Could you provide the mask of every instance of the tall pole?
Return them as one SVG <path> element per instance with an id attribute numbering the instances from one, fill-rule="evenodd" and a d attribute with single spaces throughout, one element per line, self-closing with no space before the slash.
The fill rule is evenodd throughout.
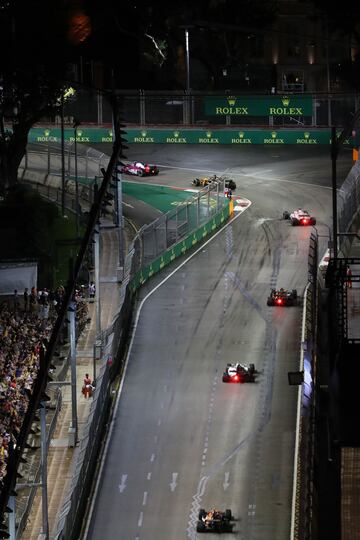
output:
<path id="1" fill-rule="evenodd" d="M 189 32 L 188 28 L 185 28 L 185 38 L 186 60 L 186 101 L 185 99 L 186 107 L 186 123 L 190 125 L 190 64 L 189 41 Z"/>
<path id="2" fill-rule="evenodd" d="M 62 89 L 61 98 L 61 209 L 63 218 L 65 215 L 65 157 L 64 122 L 64 98 L 63 91 Z"/>
<path id="3" fill-rule="evenodd" d="M 336 162 L 338 154 L 338 147 L 336 137 L 336 127 L 332 125 L 331 132 L 331 149 L 332 171 L 332 195 L 333 225 L 333 257 L 336 262 L 338 254 L 337 245 L 337 173 Z"/>
<path id="4" fill-rule="evenodd" d="M 69 330 L 70 344 L 71 373 L 71 391 L 72 413 L 72 420 L 71 424 L 72 432 L 74 435 L 74 444 L 76 444 L 78 431 L 77 410 L 77 388 L 76 384 L 77 380 L 76 359 L 76 339 L 75 318 L 76 306 L 75 302 L 70 302 L 68 309 Z"/>
<path id="5" fill-rule="evenodd" d="M 189 31 L 187 27 L 185 30 L 185 36 L 186 56 L 186 89 L 188 96 L 190 92 L 190 65 L 189 44 Z"/>
<path id="6" fill-rule="evenodd" d="M 40 404 L 40 415 L 41 437 L 41 472 L 42 494 L 42 533 L 44 540 L 48 540 L 49 538 L 48 508 L 47 479 L 47 448 L 46 425 L 46 404 L 44 400 Z"/>
<path id="7" fill-rule="evenodd" d="M 101 335 L 101 315 L 100 292 L 100 272 L 99 268 L 100 250 L 100 234 L 99 225 L 98 223 L 94 229 L 94 262 L 95 292 L 95 304 L 96 326 L 96 340 L 100 339 Z"/>
<path id="8" fill-rule="evenodd" d="M 75 157 L 74 155 L 75 163 L 74 167 L 75 171 L 75 200 L 76 210 L 75 214 L 76 222 L 76 237 L 78 238 L 80 237 L 79 218 L 79 189 L 78 180 L 77 147 L 77 130 L 79 123 L 75 122 L 74 125 L 74 149 Z"/>

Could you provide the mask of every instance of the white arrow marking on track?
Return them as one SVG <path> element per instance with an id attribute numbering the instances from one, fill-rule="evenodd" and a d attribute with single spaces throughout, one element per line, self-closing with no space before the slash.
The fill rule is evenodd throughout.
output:
<path id="1" fill-rule="evenodd" d="M 169 484 L 172 492 L 174 492 L 175 489 L 177 485 L 177 480 L 176 482 L 178 475 L 178 473 L 172 473 L 172 482 Z"/>
<path id="2" fill-rule="evenodd" d="M 226 490 L 229 486 L 230 485 L 229 480 L 229 472 L 225 472 L 225 477 L 223 485 L 224 490 Z"/>
<path id="3" fill-rule="evenodd" d="M 127 474 L 123 474 L 121 480 L 121 482 L 118 487 L 119 489 L 120 494 L 121 492 L 122 494 L 126 487 L 127 476 L 128 476 Z"/>

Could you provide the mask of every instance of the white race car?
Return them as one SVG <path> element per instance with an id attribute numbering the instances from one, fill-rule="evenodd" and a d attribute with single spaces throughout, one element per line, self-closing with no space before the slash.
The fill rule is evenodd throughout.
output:
<path id="1" fill-rule="evenodd" d="M 283 212 L 283 219 L 290 220 L 292 226 L 312 226 L 316 225 L 316 218 L 312 217 L 307 210 L 299 208 L 292 212 L 286 211 Z"/>

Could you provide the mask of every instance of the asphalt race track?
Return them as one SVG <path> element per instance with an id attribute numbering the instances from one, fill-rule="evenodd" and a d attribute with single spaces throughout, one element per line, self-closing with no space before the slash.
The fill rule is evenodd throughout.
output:
<path id="1" fill-rule="evenodd" d="M 302 295 L 307 282 L 307 259 L 310 228 L 293 227 L 281 218 L 283 210 L 303 206 L 316 216 L 322 249 L 326 248 L 331 222 L 331 165 L 328 148 L 293 148 L 173 147 L 158 146 L 132 149 L 132 157 L 160 164 L 160 175 L 147 181 L 160 184 L 189 187 L 194 177 L 207 172 L 225 173 L 234 178 L 238 186 L 235 194 L 251 199 L 252 205 L 232 221 L 211 240 L 155 278 L 140 291 L 139 310 L 129 354 L 124 382 L 119 395 L 106 454 L 102 467 L 88 527 L 88 540 L 175 540 L 202 537 L 195 532 L 199 508 L 230 508 L 236 518 L 233 535 L 223 533 L 222 538 L 237 538 L 243 540 L 289 540 L 290 530 L 297 389 L 288 385 L 287 373 L 299 368 Z M 259 372 L 257 382 L 237 385 L 221 383 L 226 362 L 253 362 Z M 271 287 L 297 288 L 301 306 L 284 308 L 267 307 L 266 300 Z M 338 160 L 338 177 L 340 184 L 351 165 L 350 152 L 344 152 Z"/>

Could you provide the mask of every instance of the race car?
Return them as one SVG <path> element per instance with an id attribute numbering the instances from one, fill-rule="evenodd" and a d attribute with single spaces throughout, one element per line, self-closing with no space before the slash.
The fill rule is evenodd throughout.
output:
<path id="1" fill-rule="evenodd" d="M 237 363 L 234 364 L 228 363 L 222 377 L 222 381 L 226 383 L 236 383 L 255 382 L 255 376 L 256 372 L 254 364 L 250 363 L 249 365 Z"/>
<path id="2" fill-rule="evenodd" d="M 159 170 L 157 166 L 152 164 L 149 164 L 137 161 L 133 162 L 128 164 L 125 164 L 121 167 L 120 172 L 126 174 L 138 176 L 142 177 L 145 176 L 151 176 L 159 174 Z"/>
<path id="3" fill-rule="evenodd" d="M 297 301 L 297 291 L 298 290 L 294 289 L 290 291 L 281 288 L 278 290 L 272 289 L 269 296 L 267 300 L 267 306 L 278 306 L 282 307 L 289 306 L 294 306 Z"/>
<path id="4" fill-rule="evenodd" d="M 231 189 L 229 190 L 234 191 L 236 188 L 236 184 L 234 180 L 229 178 L 219 177 L 215 174 L 214 175 L 207 177 L 195 178 L 192 182 L 195 186 L 199 187 L 203 187 L 210 184 L 214 182 L 220 182 L 225 181 L 225 185 L 224 186 L 225 190 Z"/>
<path id="5" fill-rule="evenodd" d="M 291 213 L 287 211 L 283 211 L 283 219 L 290 220 L 292 226 L 312 226 L 316 225 L 316 219 L 310 215 L 308 211 L 300 208 L 299 208 Z"/>
<path id="6" fill-rule="evenodd" d="M 196 530 L 200 533 L 206 532 L 225 533 L 232 533 L 233 531 L 234 523 L 231 522 L 235 520 L 230 509 L 226 509 L 225 512 L 215 509 L 213 509 L 207 512 L 206 510 L 200 508 L 199 512 Z"/>

